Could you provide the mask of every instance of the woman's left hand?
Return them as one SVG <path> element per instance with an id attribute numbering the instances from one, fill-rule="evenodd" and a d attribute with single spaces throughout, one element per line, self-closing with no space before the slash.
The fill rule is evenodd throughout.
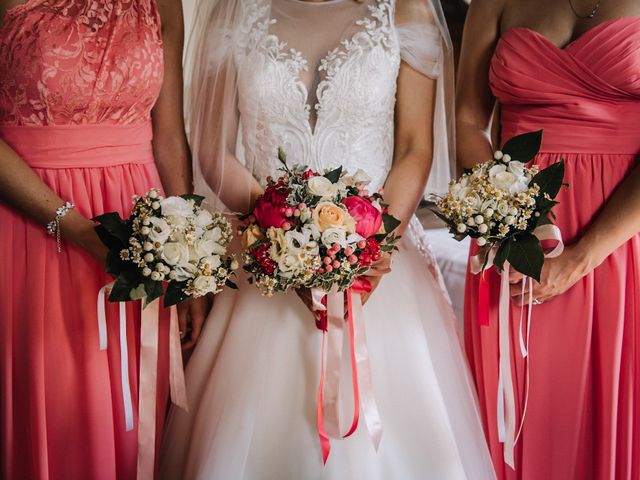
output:
<path id="1" fill-rule="evenodd" d="M 545 260 L 541 275 L 541 279 L 539 283 L 534 281 L 533 286 L 533 299 L 539 302 L 547 302 L 569 290 L 575 284 L 592 270 L 585 256 L 574 246 L 570 246 L 565 248 L 562 254 L 558 257 Z M 517 272 L 510 274 L 510 294 L 515 303 L 519 305 L 528 300 L 528 281 L 524 288 L 525 295 L 522 295 L 522 275 Z"/>
<path id="2" fill-rule="evenodd" d="M 391 271 L 392 263 L 391 254 L 386 253 L 382 255 L 379 261 L 372 265 L 370 270 L 363 276 L 371 285 L 371 290 L 361 295 L 363 305 L 366 304 L 372 294 L 378 286 L 384 275 L 385 275 Z"/>
<path id="3" fill-rule="evenodd" d="M 178 321 L 183 350 L 188 350 L 194 347 L 199 337 L 206 319 L 212 307 L 213 299 L 209 295 L 201 297 L 189 299 L 177 305 L 178 317 Z"/>

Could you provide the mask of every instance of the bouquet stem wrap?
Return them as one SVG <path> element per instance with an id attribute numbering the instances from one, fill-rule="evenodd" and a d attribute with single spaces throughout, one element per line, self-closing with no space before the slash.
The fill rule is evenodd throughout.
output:
<path id="1" fill-rule="evenodd" d="M 501 273 L 498 322 L 499 336 L 499 376 L 497 402 L 497 424 L 499 440 L 504 444 L 504 462 L 515 470 L 515 460 L 514 456 L 515 446 L 520 436 L 525 419 L 528 401 L 529 380 L 528 340 L 531 324 L 531 316 L 534 303 L 532 294 L 533 284 L 533 278 L 524 276 L 522 280 L 522 297 L 528 282 L 528 290 L 526 340 L 523 331 L 525 301 L 522 302 L 519 326 L 519 343 L 522 356 L 526 361 L 524 407 L 518 427 L 516 431 L 516 418 L 515 395 L 512 370 L 513 366 L 510 349 L 511 338 L 510 325 L 510 300 L 509 263 L 505 261 Z M 545 258 L 553 258 L 559 256 L 564 249 L 560 229 L 554 225 L 548 224 L 536 228 L 532 233 L 541 241 L 552 241 L 557 242 L 554 248 L 550 251 L 545 253 Z M 483 270 L 484 255 L 481 253 L 471 258 L 470 270 L 472 274 L 481 274 Z M 489 268 L 494 265 L 493 261 L 498 248 L 494 248 L 489 253 L 488 259 L 484 268 Z M 485 306 L 488 311 L 488 302 Z"/>
<path id="2" fill-rule="evenodd" d="M 155 300 L 141 310 L 141 338 L 138 411 L 139 416 L 138 441 L 137 478 L 145 479 L 154 477 L 156 435 L 157 372 L 159 323 L 161 313 L 159 300 Z M 169 308 L 170 322 L 169 352 L 170 362 L 169 368 L 171 400 L 175 405 L 188 411 L 188 407 L 184 377 L 179 330 L 176 306 Z M 132 396 L 129 382 L 128 357 L 128 347 L 126 331 L 126 302 L 119 302 L 119 310 L 121 366 L 121 374 L 126 431 L 131 431 L 134 427 Z M 107 350 L 107 323 L 105 303 L 107 292 L 112 288 L 110 284 L 103 287 L 98 294 L 98 323 L 100 350 Z"/>
<path id="3" fill-rule="evenodd" d="M 361 410 L 375 449 L 378 449 L 382 434 L 382 424 L 374 396 L 365 334 L 363 310 L 360 294 L 366 291 L 366 287 L 360 282 L 356 282 L 353 287 L 349 288 L 344 292 L 340 292 L 335 288 L 328 293 L 320 289 L 312 288 L 313 307 L 316 312 L 327 312 L 327 323 L 323 330 L 320 382 L 318 390 L 318 432 L 322 449 L 323 462 L 326 464 L 331 448 L 330 438 L 343 439 L 353 434 L 357 430 Z M 345 322 L 348 328 L 350 361 L 354 404 L 352 422 L 348 431 L 344 435 L 340 431 L 339 389 Z M 321 301 L 326 295 L 326 307 Z M 345 316 L 345 297 L 347 309 Z"/>

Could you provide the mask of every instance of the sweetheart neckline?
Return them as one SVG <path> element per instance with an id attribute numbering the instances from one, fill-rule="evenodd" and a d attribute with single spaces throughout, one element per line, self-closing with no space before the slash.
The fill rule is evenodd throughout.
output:
<path id="1" fill-rule="evenodd" d="M 559 46 L 546 36 L 540 32 L 532 28 L 524 26 L 518 26 L 507 29 L 501 36 L 499 41 L 502 41 L 505 37 L 513 32 L 522 31 L 528 32 L 542 40 L 550 46 L 559 51 L 564 52 L 568 51 L 573 46 L 579 43 L 579 42 L 618 24 L 627 21 L 631 22 L 640 21 L 640 16 L 624 16 L 604 21 L 588 29 L 580 35 L 563 46 Z"/>

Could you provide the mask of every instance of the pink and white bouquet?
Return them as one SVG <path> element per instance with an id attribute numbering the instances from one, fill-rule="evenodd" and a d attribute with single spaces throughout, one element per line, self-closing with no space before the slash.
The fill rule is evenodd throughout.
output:
<path id="1" fill-rule="evenodd" d="M 163 198 L 155 188 L 141 196 L 135 196 L 131 217 L 123 220 L 117 212 L 107 213 L 92 219 L 98 223 L 96 230 L 102 240 L 109 248 L 106 267 L 108 273 L 117 277 L 109 297 L 110 301 L 126 301 L 144 299 L 149 303 L 164 295 L 164 303 L 166 307 L 177 304 L 189 297 L 197 297 L 220 292 L 224 286 L 236 287 L 231 278 L 238 264 L 234 256 L 227 254 L 227 248 L 232 238 L 232 226 L 221 213 L 212 213 L 202 207 L 203 197 L 192 195 L 175 196 Z"/>
<path id="2" fill-rule="evenodd" d="M 387 213 L 381 194 L 367 192 L 366 187 L 371 179 L 361 170 L 350 176 L 341 167 L 321 174 L 304 166 L 288 167 L 284 151 L 280 149 L 278 155 L 282 165 L 279 179 L 270 179 L 263 195 L 257 200 L 254 210 L 243 218 L 245 224 L 240 230 L 244 252 L 244 268 L 264 295 L 268 296 L 294 288 L 316 288 L 328 292 L 334 287 L 341 291 L 348 288 L 387 252 L 393 251 L 398 238 L 394 233 L 400 222 Z"/>

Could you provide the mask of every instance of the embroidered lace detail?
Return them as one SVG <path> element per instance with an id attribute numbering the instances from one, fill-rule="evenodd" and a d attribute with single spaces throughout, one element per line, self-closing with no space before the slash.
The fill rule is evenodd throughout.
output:
<path id="1" fill-rule="evenodd" d="M 31 0 L 8 11 L 0 31 L 0 125 L 51 125 L 107 123 L 112 124 L 135 124 L 147 121 L 160 90 L 163 76 L 163 55 L 159 15 L 154 0 Z"/>

